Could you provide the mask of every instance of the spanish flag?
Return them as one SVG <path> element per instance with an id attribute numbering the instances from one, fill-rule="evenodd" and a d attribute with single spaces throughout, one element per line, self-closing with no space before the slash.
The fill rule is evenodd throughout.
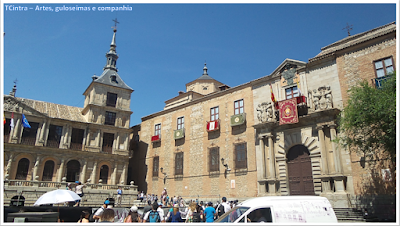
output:
<path id="1" fill-rule="evenodd" d="M 279 107 L 273 92 L 272 85 L 270 84 L 271 95 L 271 99 L 274 104 L 275 108 L 278 109 Z"/>
<path id="2" fill-rule="evenodd" d="M 3 123 L 4 121 L 3 126 L 6 122 L 5 114 L 3 112 Z"/>

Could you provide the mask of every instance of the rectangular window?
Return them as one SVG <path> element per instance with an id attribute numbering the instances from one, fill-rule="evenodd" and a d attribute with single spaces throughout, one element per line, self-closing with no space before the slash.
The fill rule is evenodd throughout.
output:
<path id="1" fill-rule="evenodd" d="M 153 171 L 152 176 L 154 177 L 158 177 L 159 167 L 159 156 L 157 156 L 153 158 Z"/>
<path id="2" fill-rule="evenodd" d="M 84 136 L 84 130 L 82 129 L 72 128 L 71 141 L 71 143 L 70 148 L 76 150 L 80 150 L 82 149 L 82 145 Z"/>
<path id="3" fill-rule="evenodd" d="M 210 121 L 218 120 L 219 118 L 219 108 L 217 107 L 213 107 L 215 108 L 211 108 L 210 111 Z"/>
<path id="4" fill-rule="evenodd" d="M 239 144 L 235 144 L 235 167 L 236 169 L 240 169 L 247 168 L 247 143 L 241 143 Z"/>
<path id="5" fill-rule="evenodd" d="M 155 127 L 155 131 L 154 135 L 157 136 L 155 135 L 160 135 L 161 133 L 161 124 L 156 124 Z"/>
<path id="6" fill-rule="evenodd" d="M 383 77 L 394 71 L 394 68 L 392 56 L 388 58 L 382 59 L 374 62 L 375 69 L 376 73 L 376 77 L 378 78 Z"/>
<path id="7" fill-rule="evenodd" d="M 180 152 L 175 154 L 175 175 L 183 175 L 183 152 Z"/>
<path id="8" fill-rule="evenodd" d="M 243 99 L 239 100 L 238 100 L 234 102 L 234 113 L 235 115 L 244 113 L 244 106 Z"/>
<path id="9" fill-rule="evenodd" d="M 177 120 L 177 127 L 178 131 L 179 129 L 183 129 L 184 127 L 184 117 L 179 117 Z"/>
<path id="10" fill-rule="evenodd" d="M 50 125 L 49 128 L 49 132 L 47 142 L 47 146 L 50 147 L 58 148 L 59 146 L 62 134 L 62 128 L 64 127 L 55 125 Z"/>
<path id="11" fill-rule="evenodd" d="M 286 97 L 286 99 L 293 99 L 291 98 L 297 97 L 299 96 L 299 92 L 298 91 L 297 86 L 295 86 L 285 89 Z"/>
<path id="12" fill-rule="evenodd" d="M 109 93 L 108 91 L 107 96 L 106 106 L 114 107 L 116 106 L 117 98 L 117 94 L 113 93 Z"/>
<path id="13" fill-rule="evenodd" d="M 108 133 L 103 133 L 103 141 L 102 148 L 103 152 L 110 153 L 110 154 L 112 153 L 112 149 L 114 140 L 114 134 Z"/>
<path id="14" fill-rule="evenodd" d="M 37 131 L 39 127 L 39 123 L 33 122 L 29 122 L 31 128 L 24 128 L 22 134 L 21 140 L 21 144 L 31 145 L 35 145 Z"/>
<path id="15" fill-rule="evenodd" d="M 209 149 L 209 171 L 212 172 L 219 171 L 219 161 L 220 163 L 219 156 L 219 147 L 214 147 Z"/>
<path id="16" fill-rule="evenodd" d="M 106 111 L 105 120 L 105 124 L 108 125 L 115 125 L 116 115 L 116 113 L 112 112 L 110 112 Z"/>

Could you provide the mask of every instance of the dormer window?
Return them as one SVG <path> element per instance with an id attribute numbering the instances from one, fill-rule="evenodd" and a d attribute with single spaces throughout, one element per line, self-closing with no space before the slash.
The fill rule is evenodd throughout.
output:
<path id="1" fill-rule="evenodd" d="M 111 82 L 118 83 L 116 79 L 116 75 L 111 75 L 110 78 L 111 78 Z"/>

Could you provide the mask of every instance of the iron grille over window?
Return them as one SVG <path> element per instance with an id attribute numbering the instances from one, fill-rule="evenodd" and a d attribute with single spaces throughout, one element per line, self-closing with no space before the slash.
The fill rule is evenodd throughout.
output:
<path id="1" fill-rule="evenodd" d="M 219 147 L 214 147 L 209 149 L 209 170 L 210 172 L 219 171 L 219 164 L 220 160 L 219 155 Z"/>
<path id="2" fill-rule="evenodd" d="M 108 133 L 103 133 L 103 143 L 102 148 L 103 152 L 110 153 L 112 153 L 112 150 L 114 138 L 114 134 Z"/>
<path id="3" fill-rule="evenodd" d="M 234 113 L 235 115 L 244 113 L 244 103 L 243 99 L 239 100 L 238 100 L 234 102 Z"/>
<path id="4" fill-rule="evenodd" d="M 21 158 L 23 159 L 19 160 L 17 169 L 16 178 L 16 179 L 21 180 L 26 180 L 29 168 L 30 161 L 26 158 Z"/>
<path id="5" fill-rule="evenodd" d="M 235 144 L 235 167 L 236 169 L 240 169 L 247 168 L 247 143 L 241 143 L 239 144 Z"/>
<path id="6" fill-rule="evenodd" d="M 183 175 L 183 152 L 180 152 L 175 154 L 175 175 Z"/>
<path id="7" fill-rule="evenodd" d="M 36 138 L 37 132 L 38 126 L 39 128 L 39 123 L 33 122 L 29 122 L 31 128 L 24 128 L 23 131 L 21 139 L 21 144 L 31 145 L 35 145 Z"/>
<path id="8" fill-rule="evenodd" d="M 73 128 L 72 130 L 71 139 L 71 144 L 70 148 L 76 150 L 81 150 L 82 148 L 83 139 L 84 135 L 84 130 L 82 129 Z"/>
<path id="9" fill-rule="evenodd" d="M 47 162 L 46 160 L 43 171 L 43 175 L 42 180 L 45 181 L 52 181 L 53 174 L 54 168 L 54 161 L 50 160 L 48 160 Z"/>
<path id="10" fill-rule="evenodd" d="M 105 124 L 108 125 L 115 125 L 116 115 L 116 113 L 112 112 L 110 112 L 106 111 L 105 120 Z"/>
<path id="11" fill-rule="evenodd" d="M 113 93 L 107 93 L 107 97 L 106 106 L 114 107 L 116 106 L 117 98 L 117 94 Z"/>
<path id="12" fill-rule="evenodd" d="M 49 132 L 47 142 L 47 146 L 50 147 L 58 148 L 61 140 L 62 132 L 62 126 L 52 125 L 50 125 L 49 128 Z"/>
<path id="13" fill-rule="evenodd" d="M 158 177 L 159 167 L 159 156 L 157 156 L 153 158 L 153 177 Z"/>

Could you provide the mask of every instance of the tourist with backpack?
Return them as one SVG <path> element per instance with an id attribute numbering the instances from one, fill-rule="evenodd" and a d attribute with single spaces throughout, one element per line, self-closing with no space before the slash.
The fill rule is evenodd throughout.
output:
<path id="1" fill-rule="evenodd" d="M 216 214 L 216 212 L 214 208 L 212 203 L 210 201 L 207 205 L 207 206 L 204 211 L 205 222 L 209 223 L 210 221 L 210 223 L 214 222 L 214 217 Z"/>
<path id="2" fill-rule="evenodd" d="M 161 218 L 159 212 L 157 211 L 158 205 L 159 204 L 155 203 L 152 206 L 152 210 L 151 210 L 144 215 L 143 219 L 143 223 L 149 222 L 150 223 L 157 223 L 161 222 Z"/>

